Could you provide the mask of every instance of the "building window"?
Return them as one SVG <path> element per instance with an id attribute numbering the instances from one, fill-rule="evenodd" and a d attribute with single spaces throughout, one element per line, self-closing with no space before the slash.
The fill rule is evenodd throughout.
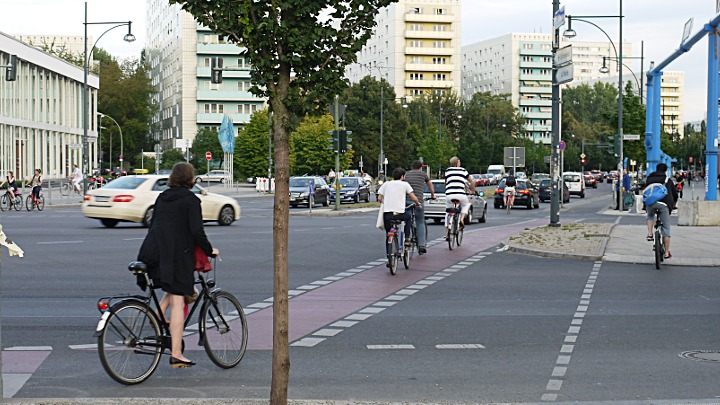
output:
<path id="1" fill-rule="evenodd" d="M 433 60 L 433 64 L 446 64 L 446 58 L 444 57 L 434 57 Z"/>
<path id="2" fill-rule="evenodd" d="M 438 8 L 434 10 L 436 15 L 445 15 L 447 14 L 447 10 L 442 8 Z"/>
<path id="3" fill-rule="evenodd" d="M 423 80 L 424 76 L 422 73 L 411 73 L 410 76 L 410 80 Z"/>
<path id="4" fill-rule="evenodd" d="M 414 56 L 409 58 L 409 62 L 407 63 L 413 64 L 417 64 L 422 63 L 422 58 L 417 56 Z"/>
<path id="5" fill-rule="evenodd" d="M 447 25 L 441 25 L 437 24 L 433 26 L 433 30 L 439 32 L 443 32 L 447 31 Z"/>
<path id="6" fill-rule="evenodd" d="M 446 79 L 446 74 L 440 73 L 436 73 L 438 74 L 433 74 L 433 80 L 445 81 Z"/>
<path id="7" fill-rule="evenodd" d="M 447 44 L 445 41 L 433 41 L 433 47 L 436 48 L 446 48 Z"/>
<path id="8" fill-rule="evenodd" d="M 204 66 L 206 67 L 210 67 L 211 65 L 211 63 L 210 58 L 204 58 Z"/>
<path id="9" fill-rule="evenodd" d="M 418 47 L 423 47 L 423 41 L 415 40 L 411 40 L 409 46 L 409 47 L 413 48 Z"/>
<path id="10" fill-rule="evenodd" d="M 424 91 L 420 89 L 414 89 L 409 93 L 413 96 L 420 96 L 424 94 Z"/>

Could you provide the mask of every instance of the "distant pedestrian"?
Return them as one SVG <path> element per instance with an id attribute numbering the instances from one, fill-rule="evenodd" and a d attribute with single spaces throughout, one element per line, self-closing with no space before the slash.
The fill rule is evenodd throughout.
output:
<path id="1" fill-rule="evenodd" d="M 632 181 L 627 169 L 628 168 L 625 168 L 623 174 L 622 181 L 623 203 L 623 210 L 627 210 L 629 205 L 631 205 L 626 202 L 626 200 L 625 196 L 629 194 L 629 189 L 630 191 Z"/>

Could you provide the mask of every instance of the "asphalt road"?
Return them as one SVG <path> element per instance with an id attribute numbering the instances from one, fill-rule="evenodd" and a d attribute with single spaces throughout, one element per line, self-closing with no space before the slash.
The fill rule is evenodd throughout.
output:
<path id="1" fill-rule="evenodd" d="M 397 276 L 391 277 L 380 260 L 384 254 L 382 233 L 374 229 L 375 213 L 336 217 L 295 215 L 290 217 L 291 359 L 290 398 L 300 399 L 446 403 L 600 401 L 621 402 L 675 400 L 714 401 L 717 397 L 718 362 L 694 361 L 679 356 L 689 351 L 718 351 L 720 297 L 715 269 L 678 267 L 661 273 L 648 266 L 538 258 L 505 252 L 499 242 L 522 228 L 548 224 L 549 203 L 537 210 L 514 209 L 510 216 L 490 205 L 488 223 L 467 226 L 463 247 L 450 252 L 440 240 L 444 228 L 430 223 L 430 237 L 436 244 Z M 3 368 L 6 393 L 11 381 L 22 380 L 12 398 L 269 398 L 271 361 L 268 299 L 272 297 L 272 202 L 270 197 L 241 199 L 242 219 L 228 228 L 209 223 L 205 230 L 224 258 L 216 272 L 218 285 L 236 295 L 247 311 L 251 331 L 250 348 L 238 368 L 223 371 L 212 364 L 202 351 L 191 348 L 188 356 L 199 364 L 188 370 L 171 370 L 164 361 L 148 382 L 126 388 L 109 379 L 100 365 L 92 337 L 99 314 L 94 305 L 101 295 L 139 291 L 126 267 L 136 254 L 146 230 L 138 225 L 124 224 L 108 230 L 97 221 L 83 218 L 78 208 L 49 208 L 42 212 L 5 212 L 0 218 L 4 231 L 26 251 L 25 259 L 3 257 L 1 271 Z M 561 222 L 615 222 L 618 218 L 596 214 L 612 203 L 604 183 L 582 200 L 574 196 L 561 212 Z M 622 217 L 621 224 L 642 222 L 642 218 Z"/>

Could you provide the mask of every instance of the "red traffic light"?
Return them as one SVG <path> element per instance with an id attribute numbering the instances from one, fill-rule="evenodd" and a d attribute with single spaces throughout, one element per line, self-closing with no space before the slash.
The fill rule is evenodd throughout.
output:
<path id="1" fill-rule="evenodd" d="M 586 159 L 582 158 L 580 162 L 581 162 L 582 165 L 585 165 L 586 163 Z"/>

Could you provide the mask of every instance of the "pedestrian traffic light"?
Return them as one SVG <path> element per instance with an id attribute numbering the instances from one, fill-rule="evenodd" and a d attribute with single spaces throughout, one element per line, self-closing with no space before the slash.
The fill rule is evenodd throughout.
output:
<path id="1" fill-rule="evenodd" d="M 349 143 L 352 142 L 352 138 L 348 138 L 348 135 L 352 135 L 352 131 L 342 130 L 340 130 L 340 136 L 339 147 L 340 153 L 346 153 L 348 149 L 349 150 L 352 149 L 352 145 Z"/>
<path id="2" fill-rule="evenodd" d="M 211 83 L 216 84 L 222 83 L 222 77 L 223 59 L 219 57 L 212 57 L 211 60 Z"/>
<path id="3" fill-rule="evenodd" d="M 338 136 L 336 135 L 336 131 L 332 130 L 333 131 L 327 131 L 328 135 L 332 135 L 332 138 L 327 138 L 327 140 L 330 144 L 331 145 L 327 148 L 336 152 L 338 151 Z"/>
<path id="4" fill-rule="evenodd" d="M 15 55 L 10 55 L 9 58 L 9 66 L 6 67 L 6 73 L 5 80 L 8 81 L 14 81 L 16 80 L 17 70 L 17 56 Z"/>

